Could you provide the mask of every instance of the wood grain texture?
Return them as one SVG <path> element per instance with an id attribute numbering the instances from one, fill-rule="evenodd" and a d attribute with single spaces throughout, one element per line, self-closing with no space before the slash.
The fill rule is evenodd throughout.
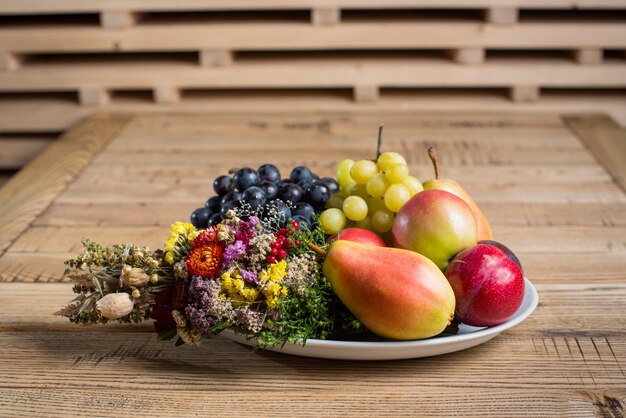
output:
<path id="1" fill-rule="evenodd" d="M 0 255 L 57 196 L 91 159 L 121 128 L 127 119 L 122 117 L 98 116 L 84 121 L 73 130 L 54 143 L 43 153 L 16 175 L 0 189 Z"/>
<path id="2" fill-rule="evenodd" d="M 305 416 L 318 417 L 321 404 L 333 416 L 374 416 L 385 417 L 410 416 L 439 417 L 451 414 L 469 417 L 482 417 L 496 413 L 500 417 L 541 416 L 592 417 L 620 417 L 624 396 L 622 391 L 509 389 L 493 388 L 488 390 L 439 388 L 431 389 L 421 385 L 415 393 L 404 392 L 392 394 L 387 391 L 373 390 L 369 393 L 353 392 L 345 387 L 330 391 L 311 389 L 272 391 L 270 396 L 261 397 L 252 404 L 248 393 L 232 389 L 221 391 L 181 391 L 165 394 L 160 391 L 150 391 L 138 397 L 129 390 L 109 389 L 97 391 L 78 389 L 0 389 L 0 405 L 9 415 L 36 417 L 51 417 L 85 415 L 84 404 L 92 405 L 90 415 L 107 417 L 114 410 L 116 414 L 151 417 L 163 414 L 174 417 L 182 417 L 199 414 L 225 417 L 258 416 L 262 415 L 282 417 Z M 281 398 L 280 404 L 271 398 Z"/>
<path id="3" fill-rule="evenodd" d="M 587 146 L 591 152 L 607 170 L 624 191 L 626 191 L 626 131 L 609 118 L 604 115 L 598 115 L 594 116 L 565 116 L 565 123 L 577 134 Z"/>
<path id="4" fill-rule="evenodd" d="M 273 411 L 287 410 L 293 414 L 297 404 L 300 414 L 313 415 L 322 411 L 332 414 L 352 400 L 363 413 L 377 403 L 376 412 L 384 408 L 389 415 L 401 413 L 417 414 L 416 403 L 432 408 L 446 399 L 437 409 L 442 414 L 462 411 L 462 405 L 482 416 L 494 408 L 493 399 L 499 391 L 505 391 L 506 397 L 512 392 L 531 391 L 534 400 L 525 397 L 507 405 L 502 398 L 495 403 L 510 414 L 523 414 L 534 408 L 551 404 L 554 400 L 540 391 L 560 393 L 561 402 L 573 403 L 578 410 L 585 406 L 591 410 L 592 401 L 580 402 L 586 392 L 608 395 L 617 400 L 616 408 L 623 408 L 625 377 L 620 368 L 626 354 L 625 341 L 613 337 L 599 338 L 585 336 L 534 338 L 505 334 L 481 346 L 461 352 L 426 359 L 370 363 L 304 359 L 268 352 L 252 352 L 247 348 L 219 339 L 206 342 L 201 348 L 179 347 L 157 342 L 151 334 L 105 333 L 20 333 L 2 332 L 0 336 L 0 353 L 5 360 L 0 367 L 0 388 L 90 391 L 96 397 L 109 390 L 124 391 L 134 395 L 138 405 L 142 405 L 138 391 L 176 398 L 178 393 L 188 396 L 193 393 L 215 394 L 211 402 L 224 403 L 243 414 L 258 410 L 259 405 L 255 400 L 253 409 L 230 397 L 239 393 L 235 399 L 272 398 Z M 452 401 L 442 394 L 462 394 L 460 400 Z M 163 401 L 163 413 L 176 408 Z M 359 416 L 358 412 L 343 409 L 345 414 Z M 311 396 L 311 404 L 301 399 L 302 395 Z M 434 399 L 423 394 L 440 393 Z M 475 392 L 484 394 L 475 398 Z"/>
<path id="5" fill-rule="evenodd" d="M 557 114 L 366 112 L 319 111 L 267 113 L 144 114 L 127 117 L 116 130 L 108 128 L 111 138 L 62 188 L 41 207 L 0 258 L 0 412 L 9 416 L 132 415 L 307 416 L 417 416 L 623 416 L 626 400 L 626 241 L 626 194 L 617 184 L 610 169 L 594 156 L 578 130 Z M 117 324 L 88 328 L 75 326 L 51 314 L 73 297 L 69 283 L 60 283 L 64 260 L 78 253 L 82 235 L 108 243 L 126 240 L 159 248 L 172 221 L 184 219 L 211 194 L 211 179 L 234 166 L 274 161 L 285 174 L 295 165 L 309 164 L 321 175 L 331 175 L 341 158 L 371 158 L 376 129 L 382 118 L 386 125 L 385 149 L 403 152 L 414 174 L 424 181 L 432 176 L 425 149 L 435 145 L 441 156 L 443 176 L 455 178 L 469 191 L 491 220 L 496 238 L 511 247 L 521 258 L 527 275 L 537 286 L 541 301 L 535 313 L 521 324 L 485 344 L 466 351 L 426 359 L 367 363 L 314 360 L 252 350 L 220 338 L 205 342 L 200 349 L 156 342 L 149 322 L 131 328 Z M 578 116 L 576 122 L 595 135 L 615 132 L 615 126 L 597 117 Z M 81 131 L 95 132 L 94 128 L 80 126 L 65 136 L 78 138 Z M 612 141 L 600 142 L 611 152 Z"/>

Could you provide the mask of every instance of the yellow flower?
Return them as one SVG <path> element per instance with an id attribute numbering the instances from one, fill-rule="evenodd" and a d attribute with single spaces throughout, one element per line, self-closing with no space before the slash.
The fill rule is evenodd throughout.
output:
<path id="1" fill-rule="evenodd" d="M 173 251 L 174 247 L 175 248 L 177 241 L 177 237 L 175 236 L 170 236 L 167 240 L 165 244 L 165 247 L 166 251 Z"/>
<path id="2" fill-rule="evenodd" d="M 279 298 L 280 297 L 285 297 L 288 293 L 286 286 L 281 286 L 280 284 L 286 275 L 287 264 L 285 260 L 281 261 L 273 264 L 259 274 L 260 281 L 265 284 L 263 292 L 266 299 L 266 303 L 269 308 L 276 308 Z"/>
<path id="3" fill-rule="evenodd" d="M 179 221 L 179 222 L 174 223 L 171 228 L 172 233 L 174 233 L 180 235 L 185 235 L 187 231 L 191 231 L 186 227 L 185 223 Z"/>
<path id="4" fill-rule="evenodd" d="M 191 242 L 203 231 L 197 230 L 193 230 L 195 231 L 190 232 L 188 236 L 188 240 Z"/>
<path id="5" fill-rule="evenodd" d="M 272 297 L 274 298 L 268 299 L 267 298 L 266 303 L 269 308 L 276 308 L 278 300 L 276 297 Z"/>
<path id="6" fill-rule="evenodd" d="M 165 243 L 166 256 L 165 259 L 170 264 L 174 264 L 176 260 L 176 251 L 178 245 L 187 243 L 191 239 L 196 237 L 200 232 L 192 224 L 181 222 L 177 222 L 171 225 L 170 235 L 169 236 Z M 178 239 L 182 237 L 182 240 Z"/>
<path id="7" fill-rule="evenodd" d="M 232 288 L 232 280 L 229 272 L 226 272 L 221 275 L 222 284 L 221 282 L 222 287 L 222 291 L 230 292 Z"/>
<path id="8" fill-rule="evenodd" d="M 235 279 L 233 282 L 233 288 L 236 292 L 240 292 L 243 290 L 244 286 L 244 282 L 240 279 Z"/>
<path id="9" fill-rule="evenodd" d="M 264 282 L 274 281 L 279 282 L 285 277 L 287 264 L 285 260 L 273 264 L 269 266 L 267 270 L 262 271 L 259 276 L 261 281 Z"/>
<path id="10" fill-rule="evenodd" d="M 259 294 L 257 290 L 252 288 L 246 288 L 241 291 L 242 295 L 247 301 L 252 302 L 257 299 L 258 295 Z"/>

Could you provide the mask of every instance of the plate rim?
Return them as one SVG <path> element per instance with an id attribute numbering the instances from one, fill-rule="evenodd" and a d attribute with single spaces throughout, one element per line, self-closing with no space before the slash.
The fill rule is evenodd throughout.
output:
<path id="1" fill-rule="evenodd" d="M 472 332 L 460 335 L 454 335 L 446 337 L 436 338 L 431 337 L 426 339 L 405 341 L 355 341 L 333 340 L 308 339 L 302 344 L 298 342 L 287 342 L 283 345 L 266 346 L 265 349 L 282 349 L 287 346 L 296 346 L 302 348 L 307 347 L 360 348 L 364 349 L 371 348 L 410 348 L 436 346 L 447 344 L 461 343 L 470 340 L 495 336 L 505 330 L 514 327 L 526 319 L 534 312 L 538 305 L 539 300 L 539 296 L 536 288 L 528 278 L 524 276 L 525 288 L 525 300 L 527 293 L 530 297 L 530 305 L 515 317 L 501 324 L 490 327 L 484 327 Z M 220 335 L 225 334 L 225 338 L 233 337 L 240 341 L 243 340 L 256 346 L 255 337 L 247 337 L 237 333 L 230 329 L 225 329 Z"/>

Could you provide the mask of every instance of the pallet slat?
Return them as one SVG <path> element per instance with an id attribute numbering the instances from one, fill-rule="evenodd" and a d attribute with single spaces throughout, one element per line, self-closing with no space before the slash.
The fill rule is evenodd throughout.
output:
<path id="1" fill-rule="evenodd" d="M 142 101 L 130 101 L 113 98 L 112 102 L 96 109 L 103 111 L 144 113 L 151 112 L 165 113 L 174 111 L 192 114 L 201 112 L 222 113 L 226 111 L 250 111 L 264 114 L 270 111 L 284 112 L 297 110 L 306 111 L 323 109 L 329 111 L 350 111 L 356 114 L 373 111 L 390 112 L 418 111 L 422 112 L 443 111 L 462 112 L 471 109 L 478 112 L 504 112 L 510 114 L 517 112 L 596 112 L 600 110 L 609 114 L 622 125 L 626 127 L 626 95 L 596 94 L 580 97 L 571 94 L 543 95 L 534 103 L 513 102 L 503 95 L 463 91 L 458 93 L 451 91 L 437 94 L 430 92 L 395 92 L 383 91 L 379 101 L 364 106 L 355 106 L 351 96 L 325 92 L 306 91 L 282 92 L 258 92 L 233 92 L 223 93 L 215 92 L 200 96 L 182 95 L 180 103 L 155 106 L 151 101 L 151 97 Z M 94 112 L 95 108 L 80 105 L 75 101 L 53 97 L 39 96 L 0 101 L 0 132 L 19 132 L 27 129 L 31 132 L 63 131 Z"/>
<path id="2" fill-rule="evenodd" d="M 4 14 L 51 13 L 83 13 L 125 9 L 146 11 L 225 10 L 258 10 L 311 9 L 317 7 L 332 7 L 358 9 L 369 8 L 401 9 L 406 8 L 473 8 L 478 9 L 498 7 L 508 7 L 542 9 L 601 9 L 626 8 L 626 1 L 622 0 L 442 0 L 393 0 L 382 3 L 378 0 L 229 0 L 226 5 L 222 0 L 179 0 L 175 2 L 168 0 L 109 0 L 105 2 L 97 0 L 67 0 L 51 2 L 43 0 L 22 0 L 18 2 L 0 2 L 0 13 Z"/>
<path id="3" fill-rule="evenodd" d="M 317 27 L 304 23 L 264 23 L 260 22 L 238 23 L 213 22 L 209 25 L 193 23 L 140 25 L 117 31 L 91 27 L 8 28 L 0 29 L 0 48 L 11 52 L 30 53 L 145 51 L 233 50 L 278 50 L 371 49 L 460 48 L 469 47 L 521 49 L 619 48 L 626 49 L 626 24 L 610 22 L 577 24 L 573 23 L 550 23 L 536 22 L 511 25 L 486 24 L 474 22 L 388 22 L 345 22 L 334 26 Z"/>
<path id="4" fill-rule="evenodd" d="M 99 63 L 80 65 L 65 65 L 61 67 L 33 66 L 14 72 L 0 72 L 0 92 L 78 90 L 84 86 L 96 86 L 107 89 L 150 89 L 163 86 L 169 88 L 350 88 L 356 86 L 391 87 L 502 87 L 517 86 L 522 79 L 524 84 L 513 96 L 526 99 L 536 97 L 536 87 L 626 87 L 626 64 L 616 63 L 598 66 L 583 66 L 557 60 L 553 62 L 531 62 L 516 60 L 489 62 L 479 66 L 460 65 L 438 60 L 383 59 L 362 61 L 358 60 L 334 58 L 320 63 L 305 59 L 280 61 L 268 60 L 234 64 L 228 67 L 217 67 L 210 70 L 191 65 L 164 64 L 160 65 L 104 65 Z"/>

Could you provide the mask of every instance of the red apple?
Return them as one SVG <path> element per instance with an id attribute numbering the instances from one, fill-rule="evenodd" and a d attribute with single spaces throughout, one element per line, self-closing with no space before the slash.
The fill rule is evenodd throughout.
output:
<path id="1" fill-rule="evenodd" d="M 515 313 L 523 301 L 525 285 L 523 275 L 519 266 L 505 255 L 503 251 L 493 245 L 479 244 L 471 248 L 464 250 L 455 257 L 447 268 L 445 274 L 453 289 L 456 299 L 456 317 L 463 323 L 474 326 L 493 326 L 504 322 Z"/>
<path id="2" fill-rule="evenodd" d="M 504 252 L 506 256 L 519 266 L 523 274 L 523 268 L 519 259 L 508 247 L 503 244 L 496 241 L 490 240 L 481 240 L 477 242 L 479 243 L 477 244 L 486 244 L 494 246 L 498 248 Z"/>
<path id="3" fill-rule="evenodd" d="M 347 228 L 333 235 L 327 239 L 327 242 L 330 243 L 337 240 L 343 240 L 381 247 L 386 247 L 385 243 L 381 237 L 375 233 L 369 230 L 361 228 Z"/>

